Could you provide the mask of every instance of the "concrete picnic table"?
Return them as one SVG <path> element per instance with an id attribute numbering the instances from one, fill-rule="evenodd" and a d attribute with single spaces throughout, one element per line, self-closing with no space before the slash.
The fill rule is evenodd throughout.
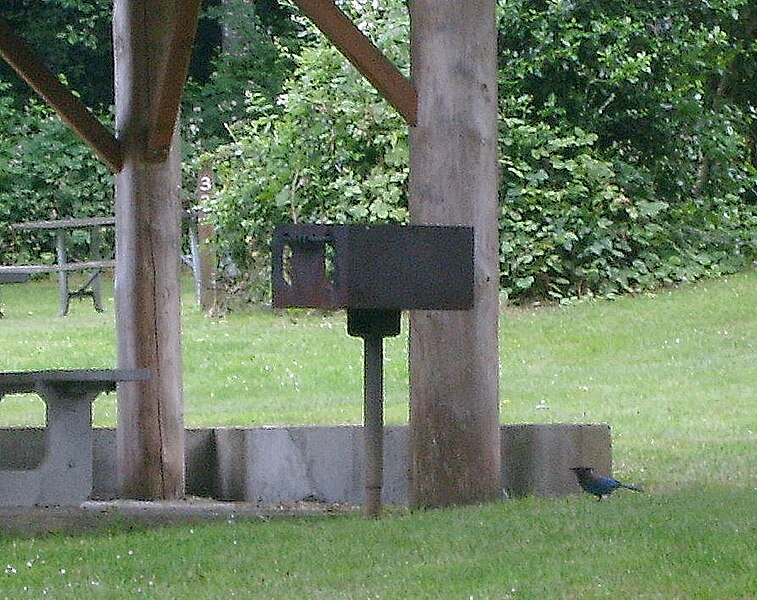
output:
<path id="1" fill-rule="evenodd" d="M 115 216 L 94 217 L 32 221 L 16 223 L 9 226 L 15 230 L 50 230 L 56 233 L 57 265 L 25 265 L 0 267 L 0 271 L 28 273 L 57 272 L 59 281 L 60 309 L 59 313 L 62 317 L 68 313 L 70 298 L 87 295 L 92 297 L 95 310 L 99 312 L 103 311 L 100 283 L 100 274 L 103 268 L 115 267 L 115 260 L 103 260 L 101 253 L 102 242 L 101 237 L 101 228 L 108 226 L 115 226 Z M 88 229 L 90 236 L 89 260 L 82 262 L 68 262 L 66 249 L 67 231 L 75 229 Z M 90 270 L 92 274 L 85 284 L 75 291 L 69 289 L 68 273 L 77 270 Z"/>
<path id="2" fill-rule="evenodd" d="M 73 505 L 87 500 L 92 493 L 93 459 L 92 402 L 103 392 L 114 391 L 119 382 L 147 380 L 149 376 L 148 369 L 108 369 L 104 370 L 55 370 L 0 372 L 0 409 L 4 395 L 35 393 L 46 403 L 46 425 L 43 457 L 38 465 L 25 465 L 22 469 L 0 454 L 0 506 L 63 505 Z"/>

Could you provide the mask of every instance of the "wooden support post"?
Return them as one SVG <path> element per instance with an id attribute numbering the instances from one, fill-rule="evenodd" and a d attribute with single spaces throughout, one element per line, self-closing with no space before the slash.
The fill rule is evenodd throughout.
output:
<path id="1" fill-rule="evenodd" d="M 123 149 L 124 165 L 116 180 L 117 257 L 116 298 L 119 363 L 124 368 L 148 368 L 151 374 L 149 381 L 129 382 L 119 387 L 118 410 L 118 448 L 119 478 L 122 497 L 144 499 L 169 499 L 181 497 L 184 492 L 184 440 L 180 327 L 180 287 L 179 283 L 181 222 L 179 145 L 177 130 L 173 131 L 170 149 L 166 156 L 157 157 L 148 151 L 151 105 L 159 79 L 157 72 L 169 47 L 179 4 L 173 0 L 114 0 L 114 45 L 116 78 L 116 130 Z"/>
<path id="2" fill-rule="evenodd" d="M 216 233 L 214 225 L 208 221 L 208 216 L 202 213 L 198 217 L 198 264 L 200 276 L 199 281 L 200 286 L 199 301 L 202 310 L 211 315 L 219 316 L 221 301 L 217 277 Z"/>
<path id="3" fill-rule="evenodd" d="M 418 125 L 411 130 L 410 210 L 412 223 L 466 225 L 475 227 L 475 301 L 473 310 L 459 312 L 415 311 L 410 316 L 410 404 L 411 503 L 420 508 L 491 501 L 501 496 L 500 451 L 498 401 L 498 337 L 497 94 L 495 0 L 415 0 L 410 3 L 411 21 L 412 79 L 418 94 Z"/>
<path id="4" fill-rule="evenodd" d="M 201 209 L 196 212 L 192 218 L 195 218 L 196 249 L 193 253 L 193 266 L 197 289 L 197 298 L 202 310 L 210 314 L 218 314 L 219 304 L 217 281 L 217 264 L 215 228 L 205 211 Z M 197 198 L 199 207 L 205 205 L 215 185 L 214 174 L 210 168 L 203 168 L 198 178 L 197 185 Z"/>

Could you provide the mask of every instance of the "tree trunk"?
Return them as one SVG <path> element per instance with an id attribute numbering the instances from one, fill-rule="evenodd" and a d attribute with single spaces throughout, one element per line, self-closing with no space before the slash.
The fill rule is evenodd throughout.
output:
<path id="1" fill-rule="evenodd" d="M 152 372 L 150 381 L 124 383 L 119 386 L 118 437 L 119 478 L 122 497 L 144 499 L 169 499 L 181 497 L 184 492 L 184 442 L 179 282 L 181 221 L 179 144 L 176 130 L 167 156 L 148 156 L 146 152 L 150 103 L 161 59 L 168 44 L 174 18 L 174 2 L 163 0 L 114 0 L 114 46 L 116 77 L 116 134 L 123 147 L 124 166 L 116 178 L 117 260 L 116 299 L 119 366 L 125 368 L 146 367 Z"/>
<path id="2" fill-rule="evenodd" d="M 498 331 L 497 100 L 495 8 L 494 0 L 414 0 L 410 2 L 411 20 L 412 78 L 418 93 L 418 124 L 411 132 L 410 213 L 415 224 L 473 225 L 475 232 L 475 304 L 473 310 L 456 312 L 420 311 L 411 313 L 410 346 L 410 395 L 411 503 L 419 508 L 482 502 L 499 498 L 501 473 L 498 400 Z"/>

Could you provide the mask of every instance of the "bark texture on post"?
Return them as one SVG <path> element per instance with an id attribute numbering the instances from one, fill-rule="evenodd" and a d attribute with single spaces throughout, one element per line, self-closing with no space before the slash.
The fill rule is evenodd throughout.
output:
<path id="1" fill-rule="evenodd" d="M 410 345 L 410 502 L 417 507 L 433 507 L 489 501 L 500 497 L 501 483 L 498 395 L 498 325 L 497 110 L 496 43 L 494 0 L 411 0 L 412 79 L 418 93 L 418 124 L 411 131 L 410 213 L 414 224 L 466 225 L 475 227 L 475 304 L 473 310 L 461 312 L 421 311 L 410 313 Z"/>
<path id="2" fill-rule="evenodd" d="M 176 2 L 163 0 L 114 0 L 114 48 L 116 75 L 116 134 L 123 147 L 124 165 L 116 179 L 117 259 L 116 288 L 119 365 L 124 368 L 150 368 L 152 378 L 143 382 L 126 382 L 119 386 L 118 409 L 118 447 L 119 479 L 122 497 L 144 499 L 174 499 L 184 494 L 184 439 L 180 326 L 180 289 L 179 282 L 181 217 L 179 144 L 176 131 L 167 156 L 148 156 L 147 147 L 150 106 L 161 60 L 170 38 Z"/>

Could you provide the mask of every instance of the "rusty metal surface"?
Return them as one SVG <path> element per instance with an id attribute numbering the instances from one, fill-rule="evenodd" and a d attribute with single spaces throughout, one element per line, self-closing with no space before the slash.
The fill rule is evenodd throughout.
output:
<path id="1" fill-rule="evenodd" d="M 289 225 L 277 226 L 272 244 L 273 262 L 273 301 L 275 308 L 297 307 L 405 310 L 466 310 L 473 306 L 473 229 L 468 227 L 377 225 Z"/>

